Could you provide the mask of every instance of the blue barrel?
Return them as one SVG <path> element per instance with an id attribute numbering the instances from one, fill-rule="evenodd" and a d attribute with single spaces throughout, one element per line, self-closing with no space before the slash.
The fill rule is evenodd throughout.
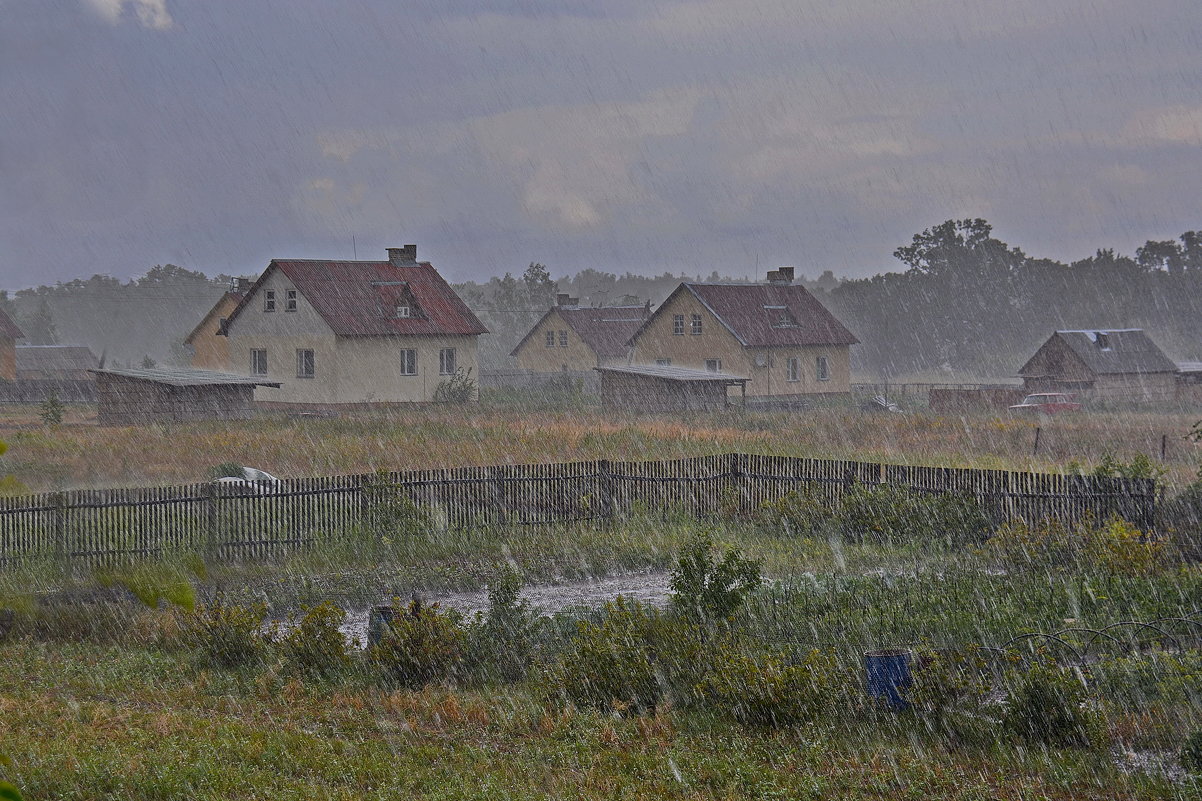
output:
<path id="1" fill-rule="evenodd" d="M 904 691 L 912 685 L 911 663 L 912 655 L 909 650 L 894 648 L 865 652 L 864 659 L 867 693 L 871 697 L 894 711 L 906 710 L 909 706 L 903 695 Z"/>
<path id="2" fill-rule="evenodd" d="M 375 606 L 369 610 L 367 632 L 367 646 L 371 647 L 379 644 L 384 634 L 385 629 L 394 621 L 401 616 L 401 611 L 394 606 Z"/>

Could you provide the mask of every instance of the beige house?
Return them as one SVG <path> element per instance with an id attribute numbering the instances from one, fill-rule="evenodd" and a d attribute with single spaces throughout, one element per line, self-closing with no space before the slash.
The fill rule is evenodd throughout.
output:
<path id="1" fill-rule="evenodd" d="M 207 369 L 220 371 L 226 369 L 230 363 L 229 340 L 223 333 L 226 322 L 247 292 L 251 283 L 245 279 L 234 279 L 229 289 L 203 318 L 184 340 L 184 344 L 191 354 L 191 366 L 195 368 Z"/>
<path id="2" fill-rule="evenodd" d="M 439 385 L 459 375 L 477 375 L 477 337 L 488 331 L 429 262 L 417 262 L 415 245 L 388 249 L 389 261 L 274 260 L 230 315 L 225 326 L 231 360 L 226 370 L 279 381 L 280 388 L 256 388 L 255 397 L 259 402 L 314 406 L 432 401 Z"/>
<path id="3" fill-rule="evenodd" d="M 769 284 L 730 284 L 682 283 L 631 337 L 631 364 L 686 367 L 749 377 L 746 392 L 748 397 L 784 397 L 808 395 L 837 395 L 850 393 L 849 348 L 859 341 L 804 287 L 794 284 L 792 267 L 769 273 Z"/>
<path id="4" fill-rule="evenodd" d="M 1178 368 L 1141 329 L 1090 329 L 1055 331 L 1019 371 L 1026 392 L 1068 392 L 1101 399 L 1136 401 L 1170 401 L 1176 397 L 1178 386 Z"/>
<path id="5" fill-rule="evenodd" d="M 511 353 L 520 369 L 536 372 L 556 372 L 590 370 L 597 367 L 627 363 L 630 337 L 650 316 L 650 306 L 580 307 L 577 299 L 559 294 L 556 306 L 552 307 L 526 335 Z"/>

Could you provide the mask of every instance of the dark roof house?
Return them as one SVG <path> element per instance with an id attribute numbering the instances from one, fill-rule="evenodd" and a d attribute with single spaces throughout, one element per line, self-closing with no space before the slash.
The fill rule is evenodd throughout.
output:
<path id="1" fill-rule="evenodd" d="M 1178 368 L 1142 329 L 1079 329 L 1056 331 L 1018 371 L 1027 391 L 1054 391 L 1088 393 L 1098 397 L 1132 400 L 1154 400 L 1171 398 Z"/>
<path id="2" fill-rule="evenodd" d="M 87 346 L 71 345 L 22 345 L 16 347 L 15 357 L 17 379 L 23 381 L 39 380 L 62 381 L 91 380 L 90 370 L 99 366 L 98 358 Z"/>

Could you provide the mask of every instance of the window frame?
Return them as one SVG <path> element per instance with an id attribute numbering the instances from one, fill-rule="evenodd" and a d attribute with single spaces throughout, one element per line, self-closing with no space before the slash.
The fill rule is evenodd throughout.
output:
<path id="1" fill-rule="evenodd" d="M 698 335 L 702 335 L 703 331 L 702 322 L 702 314 L 695 313 L 690 316 L 690 335 L 696 336 Z"/>
<path id="2" fill-rule="evenodd" d="M 705 369 L 709 372 L 719 373 L 722 372 L 722 362 L 720 358 L 705 359 Z"/>
<path id="3" fill-rule="evenodd" d="M 271 313 L 277 311 L 277 303 L 276 292 L 273 288 L 264 290 L 263 305 L 263 311 L 266 313 Z"/>
<path id="4" fill-rule="evenodd" d="M 685 318 L 683 314 L 673 314 L 673 335 L 678 336 L 683 336 L 685 333 Z"/>
<path id="5" fill-rule="evenodd" d="M 266 348 L 250 348 L 250 373 L 252 376 L 261 377 L 269 375 L 268 353 Z M 262 371 L 259 370 L 259 358 L 261 354 Z"/>
<path id="6" fill-rule="evenodd" d="M 285 301 L 284 312 L 296 312 L 298 308 L 298 291 L 295 289 L 287 289 L 285 292 Z"/>
<path id="7" fill-rule="evenodd" d="M 672 362 L 671 358 L 656 358 L 656 366 L 664 367 L 671 366 Z"/>
<path id="8" fill-rule="evenodd" d="M 560 330 L 558 333 L 558 348 L 568 348 L 568 332 L 565 330 Z"/>
<path id="9" fill-rule="evenodd" d="M 800 382 L 801 378 L 800 361 L 799 357 L 789 357 L 786 362 L 786 380 L 791 383 L 795 383 Z"/>
<path id="10" fill-rule="evenodd" d="M 444 376 L 452 376 L 456 374 L 457 360 L 455 347 L 439 349 L 439 375 Z"/>
<path id="11" fill-rule="evenodd" d="M 316 367 L 315 350 L 308 348 L 296 348 L 296 377 L 299 379 L 314 379 L 316 376 Z M 306 354 L 307 354 L 309 371 L 304 371 Z"/>
<path id="12" fill-rule="evenodd" d="M 546 348 L 554 348 L 556 341 L 556 331 L 549 329 L 545 333 L 544 340 Z"/>
<path id="13" fill-rule="evenodd" d="M 410 348 L 404 348 L 400 350 L 400 375 L 406 377 L 418 375 L 418 367 L 417 350 Z"/>
<path id="14" fill-rule="evenodd" d="M 830 381 L 830 376 L 829 361 L 827 355 L 821 355 L 816 357 L 816 375 L 818 381 Z"/>

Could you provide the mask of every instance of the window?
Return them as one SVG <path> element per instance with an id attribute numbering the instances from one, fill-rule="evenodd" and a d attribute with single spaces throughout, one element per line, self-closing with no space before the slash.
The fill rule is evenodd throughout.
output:
<path id="1" fill-rule="evenodd" d="M 699 314 L 691 314 L 691 335 L 702 335 L 702 316 Z"/>
<path id="2" fill-rule="evenodd" d="M 297 357 L 297 378 L 315 378 L 315 366 L 314 351 L 310 349 L 297 349 L 296 353 Z"/>
<path id="3" fill-rule="evenodd" d="M 293 312 L 297 311 L 297 289 L 287 289 L 285 297 L 285 312 Z"/>
<path id="4" fill-rule="evenodd" d="M 417 375 L 417 358 L 415 349 L 402 349 L 400 352 L 400 375 L 407 376 Z"/>
<path id="5" fill-rule="evenodd" d="M 268 366 L 267 353 L 266 349 L 250 349 L 250 371 L 252 376 L 264 376 L 268 375 Z"/>
<path id="6" fill-rule="evenodd" d="M 670 358 L 664 358 L 660 359 L 656 359 L 656 365 L 661 367 L 666 366 L 671 366 L 672 362 Z"/>
<path id="7" fill-rule="evenodd" d="M 441 375 L 453 375 L 456 371 L 456 354 L 454 348 L 445 348 L 440 350 L 439 358 L 440 364 L 439 371 Z"/>
<path id="8" fill-rule="evenodd" d="M 550 348 L 554 348 L 556 345 L 556 331 L 548 330 L 545 334 L 545 347 Z"/>
<path id="9" fill-rule="evenodd" d="M 568 333 L 565 331 L 559 331 L 559 348 L 568 348 Z"/>
<path id="10" fill-rule="evenodd" d="M 684 334 L 684 314 L 673 315 L 673 334 L 683 336 Z"/>
<path id="11" fill-rule="evenodd" d="M 787 360 L 787 380 L 790 382 L 796 382 L 800 381 L 800 361 L 797 357 L 792 357 Z"/>
<path id="12" fill-rule="evenodd" d="M 411 307 L 407 305 L 398 305 L 395 309 L 395 317 L 398 319 L 406 319 L 411 317 Z"/>
<path id="13" fill-rule="evenodd" d="M 272 312 L 276 311 L 276 294 L 275 290 L 265 290 L 264 295 L 264 305 L 263 310 L 266 312 Z"/>
<path id="14" fill-rule="evenodd" d="M 708 372 L 721 372 L 722 368 L 721 359 L 707 359 L 705 362 L 705 367 Z"/>
<path id="15" fill-rule="evenodd" d="M 826 356 L 819 356 L 817 359 L 816 369 L 818 381 L 826 381 L 830 379 L 828 360 Z"/>

